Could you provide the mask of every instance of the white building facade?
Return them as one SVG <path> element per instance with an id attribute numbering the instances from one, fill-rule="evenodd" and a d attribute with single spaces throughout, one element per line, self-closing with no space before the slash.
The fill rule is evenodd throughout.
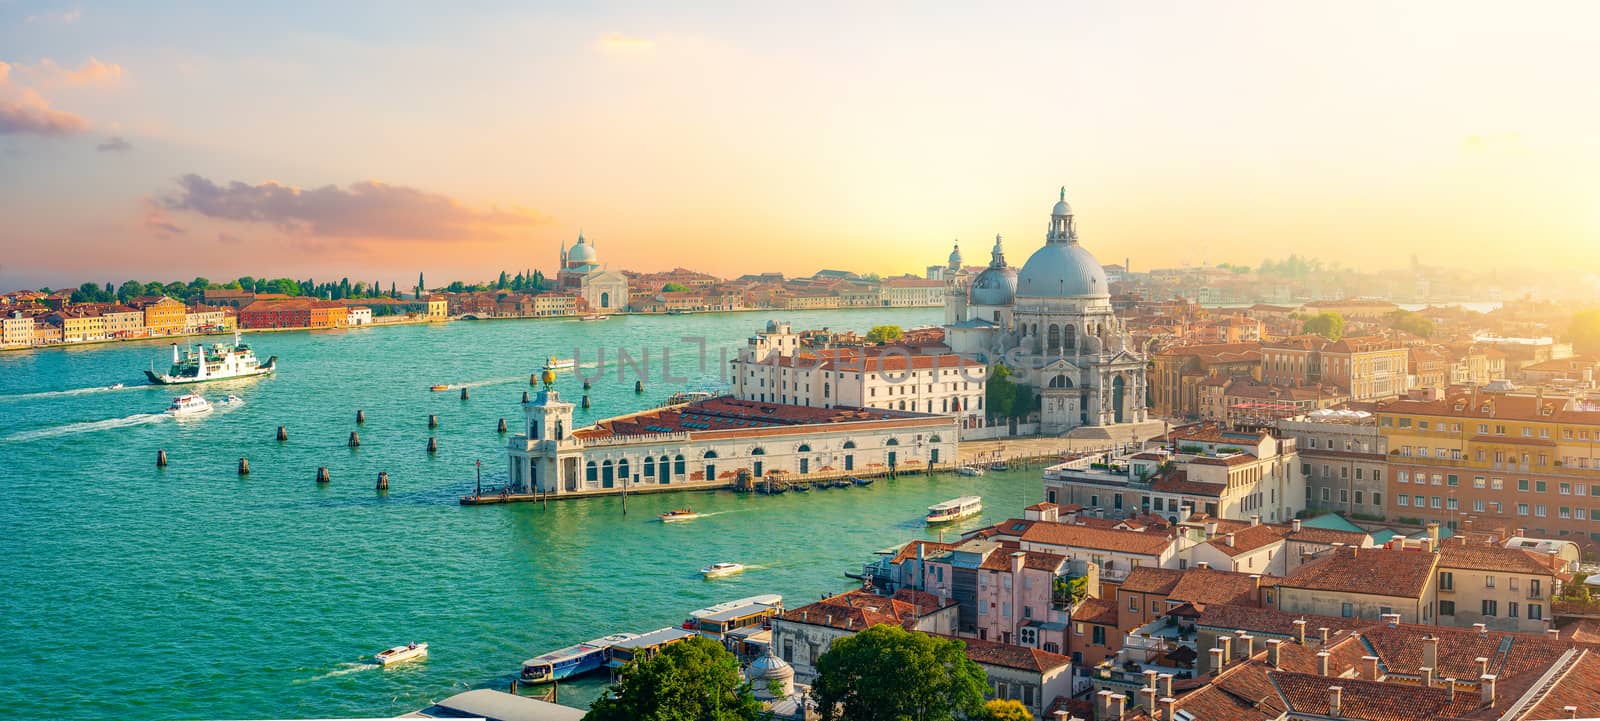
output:
<path id="1" fill-rule="evenodd" d="M 1083 426 L 1104 426 L 1148 421 L 1145 372 L 1146 359 L 1112 309 L 1105 270 L 1079 242 L 1072 208 L 1064 201 L 1064 191 L 1053 209 L 1045 245 L 1031 255 L 1019 272 L 1006 265 L 1001 240 L 997 235 L 989 267 L 970 280 L 951 280 L 946 298 L 946 342 L 956 353 L 988 363 L 1004 363 L 1016 373 L 1016 381 L 1032 387 L 1038 396 L 1041 433 L 1061 433 Z"/>

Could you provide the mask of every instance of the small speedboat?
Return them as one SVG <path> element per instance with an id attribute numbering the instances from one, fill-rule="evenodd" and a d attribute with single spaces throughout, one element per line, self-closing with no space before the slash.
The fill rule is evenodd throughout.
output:
<path id="1" fill-rule="evenodd" d="M 576 360 L 571 358 L 563 359 L 556 356 L 552 355 L 547 360 L 542 369 L 552 371 L 559 371 L 572 370 L 576 368 L 577 364 Z"/>
<path id="2" fill-rule="evenodd" d="M 588 314 L 580 317 L 580 321 L 603 321 L 609 319 L 609 315 Z"/>
<path id="3" fill-rule="evenodd" d="M 396 646 L 380 652 L 375 656 L 375 660 L 381 665 L 386 666 L 416 659 L 425 658 L 428 654 L 428 643 L 412 643 L 406 645 Z"/>
<path id="4" fill-rule="evenodd" d="M 742 573 L 746 569 L 742 564 L 729 562 L 719 562 L 700 570 L 703 576 L 706 580 L 725 577 Z"/>
<path id="5" fill-rule="evenodd" d="M 205 398 L 198 394 L 191 393 L 175 398 L 164 413 L 176 417 L 183 417 L 204 414 L 212 411 L 213 407 Z"/>
<path id="6" fill-rule="evenodd" d="M 686 508 L 684 509 L 676 509 L 658 514 L 658 518 L 664 523 L 671 523 L 692 520 L 700 517 L 704 514 L 697 513 L 690 509 Z"/>
<path id="7" fill-rule="evenodd" d="M 439 384 L 430 386 L 430 390 L 436 392 L 449 390 L 450 386 L 446 384 Z"/>
<path id="8" fill-rule="evenodd" d="M 812 489 L 809 485 L 805 484 L 797 484 L 793 486 L 793 490 L 798 493 L 803 493 L 808 492 Z"/>
<path id="9" fill-rule="evenodd" d="M 108 390 L 116 390 L 121 389 L 125 387 L 123 383 L 115 383 L 107 387 Z"/>
<path id="10" fill-rule="evenodd" d="M 989 470 L 1001 472 L 1008 471 L 1010 466 L 1003 462 L 994 462 L 989 465 Z"/>
<path id="11" fill-rule="evenodd" d="M 244 403 L 243 399 L 236 395 L 230 394 L 220 403 L 221 405 L 234 406 L 241 405 Z"/>
<path id="12" fill-rule="evenodd" d="M 984 470 L 978 466 L 962 466 L 957 468 L 957 474 L 963 476 L 980 476 L 984 475 Z"/>

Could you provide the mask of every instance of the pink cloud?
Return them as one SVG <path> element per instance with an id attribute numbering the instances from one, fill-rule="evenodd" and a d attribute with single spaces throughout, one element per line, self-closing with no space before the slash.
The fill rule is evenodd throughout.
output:
<path id="1" fill-rule="evenodd" d="M 8 94 L 0 86 L 0 134 L 30 134 L 55 136 L 77 134 L 89 129 L 89 123 L 81 117 L 69 112 L 53 109 L 43 97 L 31 89 L 21 89 Z"/>

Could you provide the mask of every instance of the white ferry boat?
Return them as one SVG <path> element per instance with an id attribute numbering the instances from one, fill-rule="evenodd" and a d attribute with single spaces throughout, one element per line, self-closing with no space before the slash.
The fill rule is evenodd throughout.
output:
<path id="1" fill-rule="evenodd" d="M 703 576 L 707 580 L 739 574 L 743 572 L 745 568 L 742 564 L 730 562 L 719 562 L 700 570 Z"/>
<path id="2" fill-rule="evenodd" d="M 982 510 L 982 499 L 978 496 L 966 496 L 930 506 L 926 518 L 928 524 L 946 523 L 971 517 L 980 514 Z"/>
<path id="3" fill-rule="evenodd" d="M 380 665 L 386 666 L 416 659 L 425 658 L 428 654 L 428 643 L 412 643 L 387 649 L 376 654 L 375 659 Z"/>
<path id="4" fill-rule="evenodd" d="M 214 408 L 205 398 L 198 394 L 191 393 L 175 398 L 164 413 L 176 417 L 192 416 L 211 412 Z"/>
<path id="5" fill-rule="evenodd" d="M 671 395 L 662 405 L 663 407 L 679 405 L 706 400 L 718 396 L 714 391 L 687 391 L 677 392 Z"/>
<path id="6" fill-rule="evenodd" d="M 564 359 L 551 355 L 541 370 L 554 371 L 559 371 L 572 370 L 576 368 L 577 364 L 576 360 L 570 358 Z"/>
<path id="7" fill-rule="evenodd" d="M 265 363 L 259 362 L 252 348 L 244 342 L 236 331 L 232 346 L 220 343 L 209 347 L 198 345 L 190 350 L 181 351 L 177 344 L 172 345 L 173 361 L 168 373 L 158 373 L 152 368 L 146 371 L 147 378 L 154 384 L 184 384 L 271 374 L 275 371 L 277 356 L 270 357 Z"/>
<path id="8" fill-rule="evenodd" d="M 723 603 L 692 611 L 686 625 L 696 619 L 707 617 L 746 606 L 757 604 L 777 607 L 781 608 L 783 598 L 781 594 L 760 594 Z"/>
<path id="9" fill-rule="evenodd" d="M 520 677 L 523 682 L 538 684 L 559 681 L 600 669 L 606 665 L 610 648 L 618 643 L 636 638 L 637 634 L 621 633 L 612 635 L 549 652 L 523 662 Z"/>

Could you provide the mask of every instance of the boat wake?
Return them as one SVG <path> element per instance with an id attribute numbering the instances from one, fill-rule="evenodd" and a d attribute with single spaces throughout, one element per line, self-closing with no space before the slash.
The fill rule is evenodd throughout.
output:
<path id="1" fill-rule="evenodd" d="M 521 381 L 525 379 L 521 377 L 508 377 L 452 384 L 449 386 L 453 390 L 461 388 L 473 388 L 500 385 L 502 385 Z"/>
<path id="2" fill-rule="evenodd" d="M 300 685 L 348 675 L 365 671 L 380 669 L 381 665 L 374 662 L 347 662 L 342 664 L 337 668 L 327 672 L 310 678 L 294 681 L 292 685 Z"/>
<path id="3" fill-rule="evenodd" d="M 15 433 L 0 439 L 9 442 L 25 442 L 54 437 L 137 426 L 161 421 L 168 417 L 161 413 L 140 413 L 126 417 L 68 424 L 60 426 L 36 429 Z"/>
<path id="4" fill-rule="evenodd" d="M 0 402 L 51 398 L 56 397 L 65 397 L 126 390 L 134 388 L 148 388 L 148 385 L 141 384 L 133 386 L 101 386 L 29 393 L 0 396 Z"/>

